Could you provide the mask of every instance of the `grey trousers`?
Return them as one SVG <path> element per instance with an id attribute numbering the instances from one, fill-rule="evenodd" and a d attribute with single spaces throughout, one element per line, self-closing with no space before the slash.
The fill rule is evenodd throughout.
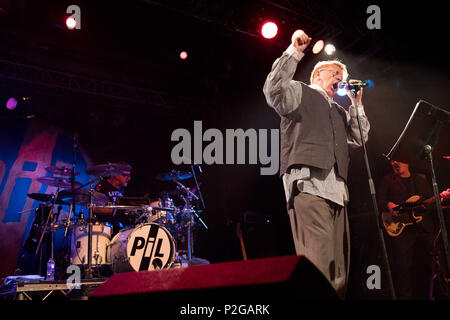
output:
<path id="1" fill-rule="evenodd" d="M 298 193 L 294 199 L 294 209 L 289 209 L 290 222 L 297 256 L 298 255 L 303 255 L 311 261 L 325 276 L 334 288 L 341 299 L 345 298 L 347 286 L 350 257 L 350 242 L 347 209 L 317 196 L 305 193 Z"/>

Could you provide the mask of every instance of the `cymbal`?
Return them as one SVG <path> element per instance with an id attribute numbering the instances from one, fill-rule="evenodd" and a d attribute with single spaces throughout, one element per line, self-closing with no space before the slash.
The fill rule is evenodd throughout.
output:
<path id="1" fill-rule="evenodd" d="M 172 170 L 171 172 L 167 173 L 161 173 L 157 174 L 156 179 L 157 179 L 161 181 L 166 181 L 183 180 L 188 179 L 192 177 L 192 174 L 189 172 L 184 172 Z"/>
<path id="2" fill-rule="evenodd" d="M 36 180 L 44 184 L 51 186 L 53 186 L 65 189 L 70 188 L 72 188 L 72 184 L 70 180 L 68 179 L 63 178 L 59 177 L 41 177 Z M 74 182 L 74 187 L 77 188 L 82 186 L 82 184 L 78 182 Z"/>
<path id="3" fill-rule="evenodd" d="M 59 193 L 60 198 L 70 202 L 74 200 L 76 204 L 85 206 L 90 204 L 90 190 L 81 189 L 74 192 L 70 190 L 64 190 Z M 108 197 L 105 194 L 95 191 L 93 193 L 93 204 L 98 205 L 107 205 L 109 201 Z"/>
<path id="4" fill-rule="evenodd" d="M 47 172 L 52 173 L 56 175 L 65 176 L 71 176 L 72 172 L 72 168 L 68 167 L 63 167 L 51 166 L 45 168 Z M 75 176 L 79 175 L 79 172 L 75 172 Z"/>
<path id="5" fill-rule="evenodd" d="M 108 163 L 106 164 L 102 164 L 91 167 L 86 170 L 86 173 L 94 176 L 98 176 L 107 177 L 119 175 L 130 175 L 132 167 L 129 164 L 125 163 Z"/>
<path id="6" fill-rule="evenodd" d="M 50 194 L 36 193 L 32 193 L 30 194 L 26 195 L 32 199 L 43 202 L 49 202 L 53 200 L 54 196 L 55 195 Z M 70 204 L 62 200 L 58 197 L 58 198 L 55 203 L 56 204 L 64 205 L 68 205 Z"/>

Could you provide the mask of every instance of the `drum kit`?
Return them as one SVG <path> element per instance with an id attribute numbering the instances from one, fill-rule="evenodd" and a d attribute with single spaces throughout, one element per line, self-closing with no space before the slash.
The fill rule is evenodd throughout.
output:
<path id="1" fill-rule="evenodd" d="M 154 199 L 147 197 L 119 197 L 114 204 L 107 195 L 94 190 L 94 184 L 110 177 L 130 173 L 132 166 L 122 163 L 109 163 L 87 168 L 86 173 L 95 177 L 84 184 L 75 181 L 76 172 L 72 168 L 51 166 L 45 169 L 54 176 L 37 178 L 39 182 L 56 188 L 55 194 L 32 193 L 27 196 L 42 203 L 35 211 L 35 218 L 24 247 L 30 253 L 38 254 L 45 235 L 50 239 L 50 257 L 54 256 L 54 231 L 64 228 L 64 237 L 69 237 L 70 264 L 82 267 L 87 278 L 92 278 L 94 269 L 107 269 L 114 273 L 150 270 L 187 266 L 192 257 L 193 249 L 194 231 L 198 225 L 208 228 L 199 215 L 204 209 L 203 199 L 193 165 L 192 172 L 173 171 L 159 174 L 155 178 L 161 181 L 169 181 L 175 183 L 176 191 L 162 193 L 161 197 Z M 70 210 L 65 219 L 60 219 L 59 214 L 63 205 L 70 205 Z M 196 186 L 192 190 L 180 182 L 194 177 Z M 75 215 L 76 205 L 88 208 L 88 216 L 82 211 Z M 89 189 L 82 189 L 90 185 Z"/>

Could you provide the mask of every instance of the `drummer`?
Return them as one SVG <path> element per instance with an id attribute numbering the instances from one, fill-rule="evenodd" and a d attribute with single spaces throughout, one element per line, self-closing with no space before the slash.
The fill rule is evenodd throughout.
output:
<path id="1" fill-rule="evenodd" d="M 124 173 L 110 177 L 109 178 L 98 183 L 95 187 L 95 191 L 102 193 L 108 196 L 109 200 L 110 200 L 111 204 L 116 204 L 118 198 L 123 196 L 124 190 L 128 185 L 128 184 L 131 179 L 131 175 L 130 177 L 131 172 L 124 172 Z"/>
<path id="2" fill-rule="evenodd" d="M 109 200 L 109 205 L 116 205 L 119 198 L 124 196 L 124 191 L 128 184 L 131 179 L 131 166 L 129 166 L 125 169 L 121 169 L 118 173 L 100 181 L 95 187 L 95 191 L 105 194 Z M 116 221 L 113 216 L 113 209 L 109 208 L 95 208 L 94 213 L 96 216 L 97 220 L 102 221 L 109 222 L 113 223 L 114 227 L 121 228 L 122 226 L 119 221 Z"/>

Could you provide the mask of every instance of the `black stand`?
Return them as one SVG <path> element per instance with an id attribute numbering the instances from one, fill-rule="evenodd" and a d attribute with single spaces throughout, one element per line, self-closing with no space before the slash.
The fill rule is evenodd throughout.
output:
<path id="1" fill-rule="evenodd" d="M 379 211 L 377 202 L 376 197 L 376 193 L 374 184 L 368 159 L 368 155 L 364 140 L 360 122 L 358 107 L 356 103 L 356 94 L 360 87 L 356 87 L 350 91 L 352 98 L 351 97 L 352 105 L 356 112 L 356 116 L 360 133 L 360 135 L 365 163 L 368 176 L 368 182 L 370 190 L 373 207 L 374 211 L 373 210 L 375 220 L 382 249 L 382 253 L 383 257 L 384 267 L 386 271 L 388 284 L 391 295 L 392 300 L 396 300 L 396 296 L 392 278 L 392 275 L 388 257 L 384 238 L 383 233 L 380 226 L 379 215 Z"/>
<path id="2" fill-rule="evenodd" d="M 447 152 L 450 132 L 450 112 L 439 108 L 421 99 L 416 105 L 414 110 L 403 131 L 394 145 L 387 155 L 385 155 L 388 159 L 408 163 L 418 169 L 426 169 L 429 164 L 432 185 L 440 227 L 446 265 L 446 278 L 450 277 L 450 261 L 448 239 L 446 227 L 443 215 L 443 211 L 433 163 L 433 155 L 440 157 Z"/>

